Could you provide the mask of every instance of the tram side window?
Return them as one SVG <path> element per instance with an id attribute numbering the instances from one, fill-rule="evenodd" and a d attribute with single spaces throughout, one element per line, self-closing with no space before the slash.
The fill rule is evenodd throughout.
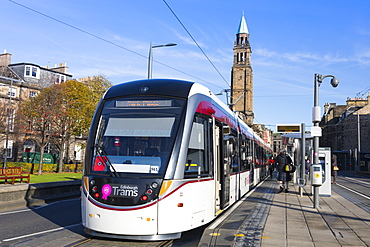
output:
<path id="1" fill-rule="evenodd" d="M 241 160 L 241 168 L 240 166 L 241 171 L 249 170 L 250 169 L 248 163 L 247 157 L 248 151 L 247 140 L 243 139 L 241 143 L 242 143 L 241 148 L 241 156 L 240 154 Z"/>
<path id="2" fill-rule="evenodd" d="M 239 155 L 237 147 L 237 139 L 232 135 L 224 135 L 224 147 L 225 145 L 224 152 L 224 156 L 225 162 L 228 166 L 230 168 L 228 172 L 231 173 L 233 173 L 239 171 L 239 166 L 240 162 Z"/>
<path id="3" fill-rule="evenodd" d="M 207 119 L 202 118 L 198 116 L 195 116 L 193 124 L 188 148 L 187 161 L 185 169 L 185 175 L 184 173 L 185 178 L 189 178 L 201 176 L 210 176 L 210 141 L 211 143 L 210 136 L 210 130 L 209 125 Z"/>
<path id="4" fill-rule="evenodd" d="M 242 155 L 243 170 L 251 170 L 252 168 L 253 155 L 252 150 L 252 144 L 250 139 L 246 139 L 245 142 L 245 147 L 243 147 L 243 157 Z"/>
<path id="5" fill-rule="evenodd" d="M 255 162 L 256 166 L 259 166 L 260 164 L 261 157 L 259 147 L 257 143 L 255 143 L 254 148 L 255 158 Z"/>

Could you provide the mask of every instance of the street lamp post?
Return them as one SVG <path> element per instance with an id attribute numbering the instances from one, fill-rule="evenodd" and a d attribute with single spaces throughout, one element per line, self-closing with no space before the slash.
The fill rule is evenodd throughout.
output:
<path id="1" fill-rule="evenodd" d="M 166 47 L 171 46 L 175 46 L 178 44 L 170 43 L 162 45 L 154 45 L 153 47 L 151 42 L 150 44 L 148 60 L 148 79 L 152 79 L 152 67 L 153 59 L 152 50 L 153 48 Z"/>
<path id="2" fill-rule="evenodd" d="M 319 74 L 315 74 L 314 77 L 314 104 L 312 117 L 313 117 L 312 121 L 314 125 L 314 129 L 316 130 L 320 128 L 319 125 L 321 118 L 319 102 L 319 87 L 324 79 L 328 77 L 332 77 L 331 82 L 332 87 L 337 87 L 339 83 L 339 81 L 335 76 L 331 75 L 329 75 L 323 76 Z M 313 144 L 314 148 L 313 160 L 312 164 L 319 164 L 319 138 L 322 134 L 315 134 L 314 136 L 314 140 Z M 319 207 L 319 188 L 318 186 L 314 186 L 314 207 L 317 208 Z"/>
<path id="3" fill-rule="evenodd" d="M 305 170 L 306 166 L 305 153 L 306 148 L 305 147 L 306 142 L 305 124 L 303 123 L 301 123 L 301 165 L 300 176 L 299 183 L 298 183 L 300 187 L 299 186 L 299 191 L 301 198 L 303 195 L 303 187 L 304 187 L 306 182 L 305 177 Z"/>
<path id="4" fill-rule="evenodd" d="M 357 169 L 355 167 L 355 170 L 359 169 L 360 169 L 360 164 L 361 158 L 360 160 L 361 144 L 361 136 L 360 121 L 360 117 L 359 110 L 357 110 L 357 140 L 358 144 L 357 155 L 357 161 L 356 166 L 357 164 Z"/>

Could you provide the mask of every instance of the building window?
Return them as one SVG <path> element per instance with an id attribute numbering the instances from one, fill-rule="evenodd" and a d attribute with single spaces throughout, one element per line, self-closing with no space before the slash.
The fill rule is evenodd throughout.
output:
<path id="1" fill-rule="evenodd" d="M 36 77 L 37 75 L 37 68 L 36 67 L 32 67 L 32 77 Z"/>
<path id="2" fill-rule="evenodd" d="M 54 82 L 54 84 L 58 84 L 62 83 L 66 81 L 66 76 L 58 74 L 54 73 L 56 74 L 53 74 Z"/>
<path id="3" fill-rule="evenodd" d="M 30 72 L 31 69 L 30 66 L 26 66 L 25 72 L 25 76 L 30 76 L 31 73 Z"/>
<path id="4" fill-rule="evenodd" d="M 16 88 L 10 87 L 9 86 L 8 97 L 14 98 L 16 95 Z"/>
<path id="5" fill-rule="evenodd" d="M 25 67 L 25 77 L 31 77 L 39 79 L 40 75 L 39 76 L 40 72 L 39 68 L 34 66 L 28 66 L 30 65 L 26 66 Z"/>
<path id="6" fill-rule="evenodd" d="M 59 84 L 60 82 L 60 75 L 56 74 L 55 77 L 55 84 Z"/>
<path id="7" fill-rule="evenodd" d="M 13 109 L 9 109 L 8 107 L 7 112 L 6 125 L 6 129 L 7 127 L 9 132 L 13 132 L 14 130 L 15 113 L 15 110 Z"/>

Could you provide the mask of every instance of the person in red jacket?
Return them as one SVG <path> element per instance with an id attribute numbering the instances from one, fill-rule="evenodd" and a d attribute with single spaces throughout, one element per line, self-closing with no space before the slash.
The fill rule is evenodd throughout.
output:
<path id="1" fill-rule="evenodd" d="M 272 179 L 273 177 L 273 173 L 275 169 L 275 167 L 274 162 L 275 162 L 272 156 L 268 159 L 268 160 L 267 164 L 269 168 L 270 176 Z"/>

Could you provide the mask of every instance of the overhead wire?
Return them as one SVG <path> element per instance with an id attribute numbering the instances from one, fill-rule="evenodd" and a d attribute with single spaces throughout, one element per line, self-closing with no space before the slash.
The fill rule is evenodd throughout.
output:
<path id="1" fill-rule="evenodd" d="M 175 17 L 177 20 L 188 34 L 196 45 L 207 59 L 220 76 L 224 81 L 227 85 L 229 88 L 230 86 L 229 84 L 217 68 L 204 51 L 200 46 L 198 43 L 191 34 L 182 22 L 178 17 L 176 14 L 168 4 L 166 1 L 167 0 L 162 0 L 169 9 Z"/>
<path id="2" fill-rule="evenodd" d="M 62 24 L 90 36 L 105 42 L 122 49 L 144 58 L 148 59 L 148 57 L 139 53 L 129 49 L 121 45 L 115 43 L 99 36 L 89 32 L 70 24 L 53 17 L 36 10 L 24 5 L 17 2 L 13 0 L 8 0 L 11 2 L 17 5 L 36 13 L 52 20 Z M 158 61 L 154 60 L 153 61 L 161 65 L 181 73 L 206 83 L 215 86 L 219 87 L 217 86 L 212 83 L 183 71 Z"/>
<path id="3" fill-rule="evenodd" d="M 358 97 L 362 97 L 367 93 L 370 91 L 370 86 L 367 87 L 361 91 L 357 93 L 356 97 L 357 96 Z"/>

